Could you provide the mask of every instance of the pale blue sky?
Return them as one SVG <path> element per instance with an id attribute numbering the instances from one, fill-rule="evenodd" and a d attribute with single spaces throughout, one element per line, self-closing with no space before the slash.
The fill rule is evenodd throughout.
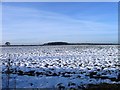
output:
<path id="1" fill-rule="evenodd" d="M 109 3 L 108 2 L 104 3 L 99 3 L 101 2 L 95 3 L 91 2 L 85 3 L 80 2 L 78 3 L 60 2 L 56 3 L 52 2 L 48 3 L 43 3 L 39 2 L 35 3 L 31 2 L 32 3 L 4 3 L 2 4 L 3 8 L 3 13 L 2 11 L 3 17 L 3 43 L 7 41 L 9 41 L 13 44 L 40 44 L 52 41 L 63 41 L 77 43 L 83 42 L 82 43 L 88 42 L 95 43 L 93 42 L 100 43 L 104 43 L 102 42 L 109 43 L 117 43 L 118 37 L 118 8 L 117 3 L 113 2 Z"/>

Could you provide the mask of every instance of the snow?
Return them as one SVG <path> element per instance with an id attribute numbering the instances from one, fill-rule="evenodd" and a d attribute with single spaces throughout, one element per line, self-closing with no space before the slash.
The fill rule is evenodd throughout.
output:
<path id="1" fill-rule="evenodd" d="M 70 45 L 68 46 L 37 46 L 17 47 L 3 47 L 2 49 L 2 53 L 0 56 L 0 58 L 2 62 L 2 84 L 3 88 L 6 88 L 7 78 L 6 80 L 7 76 L 6 71 L 7 71 L 8 59 L 10 59 L 10 67 L 11 71 L 10 76 L 10 81 L 9 79 L 10 84 L 9 87 L 14 88 L 14 87 L 19 88 L 56 88 L 60 87 L 65 88 L 76 88 L 85 87 L 89 84 L 110 83 L 120 83 L 120 62 L 118 59 L 118 54 L 119 56 L 118 50 L 118 46 L 114 45 L 97 45 L 93 46 L 89 45 L 81 46 L 83 45 Z"/>

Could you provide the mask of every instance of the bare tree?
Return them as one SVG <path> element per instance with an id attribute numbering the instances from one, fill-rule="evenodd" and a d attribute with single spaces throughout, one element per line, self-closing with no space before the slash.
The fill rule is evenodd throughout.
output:
<path id="1" fill-rule="evenodd" d="M 10 44 L 10 42 L 6 42 L 5 45 L 9 46 Z"/>

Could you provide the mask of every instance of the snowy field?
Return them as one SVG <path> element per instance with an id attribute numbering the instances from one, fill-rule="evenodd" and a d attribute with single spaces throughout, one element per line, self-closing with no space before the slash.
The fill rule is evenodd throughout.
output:
<path id="1" fill-rule="evenodd" d="M 120 63 L 118 51 L 118 47 L 114 45 L 94 45 L 92 46 L 88 45 L 84 46 L 80 45 L 79 46 L 75 45 L 67 46 L 34 46 L 14 47 L 3 47 L 2 49 L 2 53 L 0 56 L 0 58 L 2 62 L 2 84 L 3 88 L 9 87 L 12 88 L 74 88 L 78 89 L 79 88 L 83 88 L 87 87 L 88 84 L 96 84 L 105 83 L 114 84 L 112 83 L 120 84 Z M 7 74 L 10 73 L 9 75 Z"/>

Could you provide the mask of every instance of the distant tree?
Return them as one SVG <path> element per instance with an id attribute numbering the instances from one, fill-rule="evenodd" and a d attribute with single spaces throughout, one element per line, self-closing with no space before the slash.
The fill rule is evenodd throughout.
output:
<path id="1" fill-rule="evenodd" d="M 6 42 L 5 45 L 9 46 L 10 44 L 10 42 Z"/>

